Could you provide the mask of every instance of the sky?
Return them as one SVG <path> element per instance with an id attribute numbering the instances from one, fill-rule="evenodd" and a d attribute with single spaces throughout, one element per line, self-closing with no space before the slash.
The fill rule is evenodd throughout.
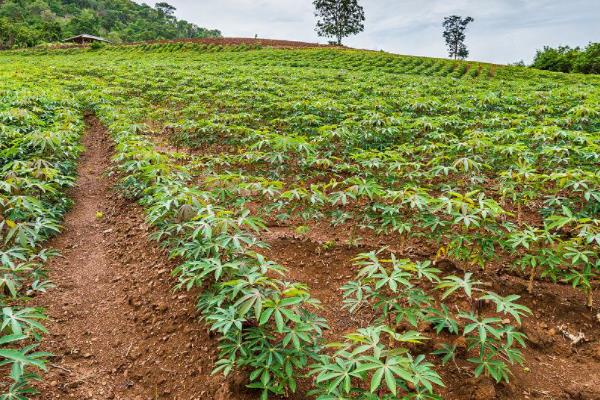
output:
<path id="1" fill-rule="evenodd" d="M 441 26 L 444 17 L 450 15 L 472 16 L 475 21 L 468 26 L 466 43 L 470 53 L 469 59 L 504 64 L 523 60 L 527 63 L 531 61 L 536 51 L 545 45 L 556 46 L 561 45 L 584 46 L 589 42 L 600 42 L 600 0 L 359 0 L 364 9 L 366 17 L 364 32 L 344 40 L 344 44 L 352 47 L 387 51 L 402 54 L 438 57 L 447 57 Z M 326 43 L 328 39 L 318 37 L 314 30 L 315 20 L 312 0 L 166 0 L 177 8 L 176 16 L 204 27 L 220 29 L 225 37 L 252 37 L 256 34 L 261 38 L 294 40 Z M 154 6 L 155 0 L 135 0 Z"/>

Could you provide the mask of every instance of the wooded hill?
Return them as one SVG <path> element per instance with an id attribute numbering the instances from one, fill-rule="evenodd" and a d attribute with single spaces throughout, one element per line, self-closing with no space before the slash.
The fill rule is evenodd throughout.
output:
<path id="1" fill-rule="evenodd" d="M 220 37 L 221 31 L 207 29 L 174 17 L 175 8 L 167 3 L 157 3 L 154 8 L 146 4 L 138 4 L 130 0 L 0 0 L 0 48 L 29 47 L 48 42 L 56 42 L 68 37 L 84 33 L 102 36 L 114 42 L 124 42 L 165 39 Z"/>

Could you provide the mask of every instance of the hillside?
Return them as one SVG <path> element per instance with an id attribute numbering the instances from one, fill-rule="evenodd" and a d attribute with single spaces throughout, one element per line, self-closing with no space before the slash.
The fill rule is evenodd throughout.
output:
<path id="1" fill-rule="evenodd" d="M 398 55 L 333 47 L 289 48 L 292 42 L 232 39 L 56 49 L 42 48 L 0 52 L 0 260 L 4 269 L 0 342 L 0 390 L 24 391 L 30 384 L 43 392 L 42 399 L 340 399 L 427 400 L 600 399 L 600 78 L 481 63 Z M 42 382 L 31 381 L 29 371 L 43 374 Z M 62 257 L 51 257 L 46 248 L 58 249 Z M 40 353 L 31 351 L 31 342 L 39 343 Z"/>
<path id="2" fill-rule="evenodd" d="M 103 36 L 116 43 L 136 41 L 187 38 L 221 37 L 219 30 L 211 30 L 197 26 L 184 20 L 178 20 L 173 14 L 174 9 L 166 3 L 159 3 L 156 8 L 143 4 L 138 4 L 130 0 L 0 0 L 0 48 L 28 47 L 47 42 L 57 42 L 65 38 L 83 33 Z"/>

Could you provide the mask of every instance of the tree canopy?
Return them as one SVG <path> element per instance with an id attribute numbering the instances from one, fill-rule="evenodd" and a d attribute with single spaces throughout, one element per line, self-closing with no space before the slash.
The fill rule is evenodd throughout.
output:
<path id="1" fill-rule="evenodd" d="M 203 28 L 183 20 L 178 20 L 174 15 L 175 8 L 166 2 L 160 2 L 153 8 L 146 4 L 138 4 L 130 0 L 0 0 L 0 48 L 25 47 L 33 46 L 46 42 L 54 42 L 83 33 L 101 36 L 115 42 L 125 42 L 164 39 L 221 37 L 220 31 Z"/>
<path id="2" fill-rule="evenodd" d="M 457 59 L 457 58 L 464 59 L 468 57 L 469 52 L 464 42 L 466 37 L 465 32 L 468 24 L 475 20 L 471 17 L 463 18 L 457 15 L 453 15 L 445 18 L 443 24 L 444 30 L 443 35 L 445 39 L 450 57 Z"/>
<path id="3" fill-rule="evenodd" d="M 573 72 L 591 74 L 600 74 L 600 43 L 590 43 L 583 49 L 578 47 L 572 48 L 568 46 L 560 46 L 556 48 L 545 46 L 542 50 L 538 50 L 533 62 L 532 67 L 540 69 L 566 73 Z"/>
<path id="4" fill-rule="evenodd" d="M 315 15 L 318 19 L 317 21 L 316 30 L 319 36 L 335 38 L 338 45 L 342 45 L 342 38 L 359 33 L 363 31 L 365 18 L 363 6 L 359 5 L 357 0 L 314 0 L 313 4 L 315 7 Z"/>

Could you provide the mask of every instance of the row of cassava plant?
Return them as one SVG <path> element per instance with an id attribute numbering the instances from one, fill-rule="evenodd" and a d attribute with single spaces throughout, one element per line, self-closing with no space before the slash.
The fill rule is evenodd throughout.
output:
<path id="1" fill-rule="evenodd" d="M 143 146 L 129 142 L 126 177 L 122 187 L 145 203 L 159 239 L 183 262 L 178 271 L 182 287 L 201 286 L 208 295 L 199 301 L 205 317 L 224 338 L 221 365 L 225 372 L 239 366 L 248 371 L 255 386 L 272 386 L 276 392 L 296 383 L 256 364 L 255 354 L 239 343 L 274 347 L 277 354 L 290 350 L 298 330 L 287 336 L 293 324 L 279 308 L 313 315 L 300 321 L 310 325 L 308 338 L 318 337 L 319 324 L 310 322 L 316 311 L 312 301 L 297 284 L 287 296 L 303 298 L 283 305 L 287 284 L 277 265 L 260 258 L 261 243 L 254 238 L 262 220 L 287 226 L 329 223 L 373 234 L 407 254 L 416 241 L 435 249 L 429 258 L 450 258 L 458 267 L 478 273 L 469 264 L 487 268 L 505 264 L 521 268 L 532 281 L 541 275 L 578 285 L 592 301 L 597 274 L 599 190 L 598 165 L 599 95 L 594 77 L 561 76 L 492 66 L 475 79 L 453 79 L 473 75 L 474 67 L 384 54 L 324 49 L 296 51 L 266 50 L 235 52 L 170 52 L 167 60 L 159 49 L 131 50 L 114 49 L 119 57 L 107 57 L 108 51 L 78 51 L 35 59 L 41 67 L 5 56 L 17 71 L 27 71 L 27 80 L 38 85 L 61 85 L 84 99 L 97 98 L 101 115 L 114 133 L 128 132 L 119 143 L 144 137 Z M 389 343 L 394 326 L 386 322 L 377 334 Z M 290 353 L 293 359 L 311 358 L 309 342 L 299 341 L 306 353 Z M 257 334 L 267 332 L 268 341 L 257 341 Z M 24 82 L 18 73 L 6 82 Z M 359 373 L 365 380 L 373 378 L 366 370 Z M 423 397 L 428 388 L 418 385 Z M 404 382 L 411 391 L 416 384 Z M 384 388 L 381 395 L 394 396 Z"/>
<path id="2" fill-rule="evenodd" d="M 284 182 L 264 179 L 250 179 L 240 174 L 228 174 L 210 176 L 204 181 L 210 185 L 218 184 L 220 198 L 249 202 L 258 197 L 266 204 L 265 215 L 278 213 L 278 220 L 283 221 L 301 212 L 304 219 L 319 220 L 326 216 L 323 210 L 327 209 L 333 226 L 349 221 L 359 221 L 362 228 L 378 233 L 394 232 L 400 235 L 400 250 L 411 239 L 433 241 L 438 248 L 436 256 L 483 267 L 490 262 L 508 257 L 515 257 L 514 266 L 530 276 L 529 291 L 532 292 L 534 279 L 539 275 L 550 278 L 554 282 L 561 280 L 570 283 L 584 292 L 587 306 L 593 307 L 593 287 L 600 270 L 597 252 L 599 241 L 600 224 L 598 219 L 586 217 L 586 209 L 593 211 L 598 207 L 598 191 L 588 190 L 582 194 L 583 209 L 573 211 L 558 200 L 548 205 L 562 207 L 560 211 L 547 212 L 542 226 L 536 227 L 522 223 L 513 223 L 507 220 L 512 214 L 506 211 L 494 200 L 477 191 L 466 193 L 449 192 L 433 197 L 426 188 L 411 186 L 398 190 L 386 188 L 372 180 L 353 178 L 340 182 L 333 181 L 322 185 L 312 185 L 307 191 L 300 188 L 285 191 Z M 560 231 L 569 228 L 570 236 L 566 237 Z"/>
<path id="3" fill-rule="evenodd" d="M 179 277 L 179 289 L 201 288 L 198 305 L 203 317 L 220 336 L 220 357 L 215 372 L 229 373 L 236 369 L 247 371 L 251 388 L 261 389 L 263 399 L 272 394 L 284 394 L 297 389 L 297 379 L 308 366 L 315 375 L 316 392 L 323 398 L 359 393 L 361 389 L 353 386 L 351 378 L 340 380 L 344 373 L 338 369 L 343 357 L 351 357 L 345 361 L 352 369 L 352 377 L 362 380 L 371 379 L 370 388 L 362 393 L 366 396 L 376 391 L 381 395 L 395 396 L 400 389 L 415 396 L 435 398 L 432 385 L 444 385 L 431 364 L 423 360 L 425 355 L 405 356 L 398 344 L 406 342 L 414 344 L 426 339 L 420 333 L 412 331 L 399 333 L 403 318 L 416 324 L 426 319 L 424 314 L 408 315 L 408 310 L 392 324 L 388 318 L 373 326 L 348 337 L 349 343 L 334 355 L 324 355 L 321 335 L 327 324 L 313 312 L 318 306 L 305 285 L 286 282 L 283 278 L 286 269 L 260 255 L 260 248 L 264 246 L 255 236 L 264 226 L 261 220 L 252 216 L 242 203 L 226 208 L 221 204 L 221 193 L 218 187 L 211 185 L 193 186 L 190 170 L 175 157 L 157 152 L 152 142 L 141 136 L 134 126 L 122 125 L 117 117 L 109 126 L 118 144 L 116 160 L 122 173 L 120 188 L 146 207 L 148 221 L 156 227 L 153 237 L 170 251 L 171 256 L 182 261 L 173 273 Z M 390 285 L 389 302 L 394 296 L 399 303 L 404 303 L 403 296 L 419 298 L 424 302 L 413 305 L 412 312 L 430 301 L 428 319 L 434 320 L 434 297 L 419 296 L 413 285 L 422 280 L 439 282 L 439 287 L 447 288 L 444 298 L 463 286 L 470 297 L 480 282 L 472 281 L 469 274 L 462 280 L 454 276 L 442 281 L 438 276 L 439 271 L 427 264 L 414 264 L 403 261 L 407 274 L 370 267 L 372 273 L 361 283 L 350 283 L 344 288 L 347 292 L 354 284 L 363 285 L 356 294 L 359 298 L 351 311 L 370 299 L 371 293 L 363 296 L 364 289 L 378 277 L 383 279 L 374 285 L 383 293 L 383 284 Z M 510 327 L 502 331 L 495 317 L 482 322 L 495 338 L 506 334 L 511 344 L 498 344 L 491 338 L 481 345 L 479 358 L 469 360 L 476 365 L 475 374 L 488 374 L 498 380 L 508 380 L 509 368 L 499 359 L 508 354 L 510 363 L 521 361 L 519 350 L 511 348 L 513 340 L 523 345 L 522 335 Z M 487 291 L 477 298 L 469 298 L 473 305 L 483 298 L 498 303 L 498 312 L 515 313 L 517 321 L 528 310 L 514 303 L 514 297 L 504 298 Z M 373 348 L 356 352 L 348 350 L 364 340 L 374 340 Z M 100 107 L 99 112 L 108 124 L 114 115 L 110 107 Z M 479 315 L 463 312 L 455 316 L 476 323 Z M 386 387 L 381 383 L 387 361 L 398 367 L 385 375 Z M 451 359 L 450 348 L 445 347 L 444 360 Z M 378 265 L 382 265 L 374 254 L 370 258 Z M 388 343 L 379 344 L 385 335 Z M 456 287 L 449 286 L 447 282 L 455 282 Z M 469 352 L 476 347 L 470 342 Z M 406 283 L 406 287 L 399 288 L 399 283 Z M 452 325 L 450 333 L 457 334 Z M 392 384 L 390 374 L 396 376 Z M 441 310 L 448 310 L 443 303 Z"/>
<path id="4" fill-rule="evenodd" d="M 295 216 L 318 221 L 329 215 L 333 224 L 351 221 L 380 233 L 395 231 L 407 237 L 433 237 L 441 241 L 440 254 L 453 256 L 456 260 L 481 265 L 507 256 L 514 250 L 515 266 L 520 267 L 536 258 L 521 259 L 526 247 L 514 248 L 514 239 L 529 232 L 532 225 L 525 220 L 533 215 L 541 220 L 533 228 L 558 238 L 558 268 L 525 267 L 528 277 L 541 275 L 572 283 L 586 294 L 588 306 L 592 304 L 593 287 L 597 277 L 597 240 L 600 178 L 594 168 L 599 159 L 594 131 L 598 125 L 597 96 L 586 89 L 575 96 L 565 93 L 558 94 L 569 106 L 555 102 L 536 94 L 525 100 L 493 92 L 473 94 L 465 90 L 467 99 L 446 97 L 450 92 L 436 93 L 441 99 L 403 98 L 373 112 L 356 115 L 345 110 L 345 106 L 333 100 L 277 105 L 265 89 L 263 106 L 240 95 L 246 82 L 232 78 L 232 83 L 242 83 L 242 89 L 231 94 L 234 99 L 224 103 L 237 110 L 224 116 L 209 114 L 198 120 L 170 126 L 179 145 L 198 143 L 208 144 L 223 140 L 233 147 L 229 152 L 199 156 L 203 178 L 207 169 L 213 172 L 209 179 L 221 186 L 222 201 L 255 202 L 257 198 L 265 204 L 263 216 L 275 214 L 284 222 Z M 552 222 L 565 208 L 585 223 L 562 227 Z M 273 121 L 291 132 L 263 132 Z M 486 203 L 483 218 L 470 210 L 479 208 L 481 195 Z M 487 211 L 491 206 L 502 211 L 491 218 Z M 329 80 L 323 90 L 336 90 Z M 527 120 L 516 127 L 514 117 Z M 397 109 L 414 118 L 408 121 Z M 459 208 L 449 208 L 451 203 L 462 203 Z M 439 207 L 447 203 L 450 213 Z M 418 137 L 417 144 L 406 142 Z M 570 255 L 583 253 L 585 258 Z M 332 124 L 317 128 L 320 123 Z"/>
<path id="5" fill-rule="evenodd" d="M 283 267 L 266 259 L 259 251 L 264 245 L 257 240 L 254 234 L 265 227 L 260 219 L 250 216 L 247 210 L 230 210 L 214 204 L 214 193 L 189 186 L 190 175 L 169 157 L 156 152 L 151 143 L 137 135 L 133 130 L 121 129 L 116 122 L 111 126 L 117 145 L 115 159 L 123 176 L 119 187 L 146 207 L 148 220 L 156 229 L 152 236 L 170 251 L 171 256 L 181 262 L 173 272 L 179 279 L 179 288 L 189 290 L 193 288 L 201 288 L 198 306 L 203 318 L 220 337 L 220 357 L 214 372 L 230 373 L 235 370 L 248 373 L 249 387 L 260 390 L 262 399 L 274 394 L 282 395 L 296 390 L 298 377 L 320 351 L 322 331 L 328 324 L 315 313 L 320 303 L 311 296 L 306 285 L 286 281 Z M 103 110 L 104 121 L 111 112 Z"/>
<path id="6" fill-rule="evenodd" d="M 361 65 L 352 67 L 352 72 L 335 74 L 315 69 L 299 70 L 298 65 L 314 66 L 313 54 L 300 61 L 291 59 L 298 54 L 251 53 L 209 56 L 199 72 L 177 71 L 165 64 L 147 71 L 152 78 L 141 80 L 124 71 L 123 91 L 137 95 L 123 103 L 119 112 L 128 113 L 132 121 L 152 119 L 154 123 L 137 125 L 138 134 L 171 139 L 177 150 L 200 149 L 202 153 L 177 159 L 185 185 L 177 185 L 155 195 L 162 199 L 178 199 L 181 186 L 194 188 L 184 194 L 197 206 L 189 207 L 181 202 L 156 208 L 157 223 L 167 216 L 175 222 L 160 227 L 160 238 L 181 256 L 204 254 L 213 241 L 214 223 L 197 226 L 196 218 L 218 221 L 233 235 L 232 245 L 259 249 L 259 244 L 221 220 L 225 216 L 239 218 L 250 205 L 264 205 L 259 214 L 265 218 L 275 214 L 282 223 L 296 223 L 298 217 L 320 223 L 328 216 L 334 224 L 356 223 L 378 234 L 398 233 L 404 246 L 412 239 L 434 241 L 438 246 L 437 258 L 448 257 L 460 264 L 486 265 L 507 257 L 531 277 L 543 275 L 568 281 L 583 289 L 590 303 L 597 271 L 594 241 L 598 208 L 598 178 L 593 169 L 599 158 L 595 141 L 597 95 L 589 86 L 563 87 L 491 79 L 477 87 L 460 84 L 460 90 L 451 89 L 449 81 L 413 78 L 398 84 L 357 72 Z M 221 306 L 218 329 L 233 329 L 220 365 L 226 372 L 239 365 L 251 370 L 254 378 L 264 379 L 256 366 L 240 360 L 239 346 L 247 339 L 243 332 L 256 324 Z M 194 260 L 177 270 L 186 277 L 181 285 L 207 285 L 208 280 L 233 268 L 227 255 L 224 262 Z M 527 255 L 536 255 L 539 239 L 529 248 L 518 238 L 532 228 L 555 238 L 557 265 Z M 506 379 L 510 361 L 518 362 L 518 355 L 503 364 L 496 359 L 470 363 L 480 372 Z M 211 300 L 225 288 L 235 294 L 249 283 L 235 280 L 230 285 L 209 287 L 199 302 L 202 310 L 217 310 Z M 274 63 L 257 78 L 252 68 L 239 66 L 250 59 L 253 64 Z M 561 226 L 556 219 L 564 214 L 564 205 L 576 218 Z M 161 180 L 162 167 L 141 167 Z M 368 370 L 358 372 L 362 380 L 373 379 Z M 210 251 L 229 253 L 219 244 Z M 431 393 L 421 384 L 419 396 Z M 467 320 L 456 315 L 455 319 L 465 326 Z M 208 232 L 211 236 L 207 244 L 201 241 Z M 353 58 L 347 65 L 364 62 Z M 403 382 L 411 391 L 416 384 Z M 383 327 L 379 336 L 390 336 Z M 235 64 L 227 69 L 222 66 L 225 62 Z M 253 230 L 242 224 L 241 232 Z M 502 361 L 506 355 L 498 351 L 497 356 Z M 266 388 L 261 380 L 254 387 Z M 542 94 L 552 89 L 552 97 Z M 172 65 L 187 65 L 182 60 Z M 147 206 L 156 205 L 154 197 Z M 345 94 L 350 86 L 353 95 Z"/>
<path id="7" fill-rule="evenodd" d="M 528 308 L 517 303 L 519 296 L 511 295 L 503 297 L 487 289 L 468 272 L 464 276 L 444 275 L 430 261 L 414 262 L 408 259 L 399 259 L 384 248 L 379 251 L 361 254 L 355 259 L 356 279 L 343 286 L 345 307 L 354 312 L 369 307 L 374 314 L 372 325 L 347 335 L 343 342 L 329 344 L 336 352 L 322 355 L 311 367 L 311 373 L 316 376 L 316 388 L 313 392 L 321 399 L 346 398 L 375 399 L 440 399 L 435 393 L 435 386 L 443 386 L 443 382 L 429 360 L 424 341 L 442 338 L 431 354 L 440 357 L 444 365 L 452 361 L 456 364 L 458 356 L 470 366 L 475 376 L 486 375 L 497 382 L 509 380 L 511 364 L 523 364 L 523 356 L 519 348 L 525 346 L 525 335 L 518 330 L 522 318 L 532 313 Z"/>
<path id="8" fill-rule="evenodd" d="M 46 318 L 42 309 L 26 306 L 26 300 L 38 293 L 46 291 L 52 284 L 47 280 L 44 264 L 49 258 L 57 255 L 56 251 L 44 247 L 44 241 L 59 231 L 61 218 L 71 204 L 64 191 L 73 185 L 76 171 L 75 164 L 80 151 L 79 140 L 82 130 L 82 121 L 76 104 L 68 100 L 57 100 L 58 95 L 38 94 L 33 92 L 11 93 L 4 92 L 0 97 L 0 302 L 2 309 L 0 320 L 0 365 L 6 373 L 0 379 L 0 398 L 24 400 L 36 392 L 31 385 L 31 381 L 40 379 L 39 371 L 46 369 L 47 354 L 36 350 L 46 331 L 41 322 Z"/>

